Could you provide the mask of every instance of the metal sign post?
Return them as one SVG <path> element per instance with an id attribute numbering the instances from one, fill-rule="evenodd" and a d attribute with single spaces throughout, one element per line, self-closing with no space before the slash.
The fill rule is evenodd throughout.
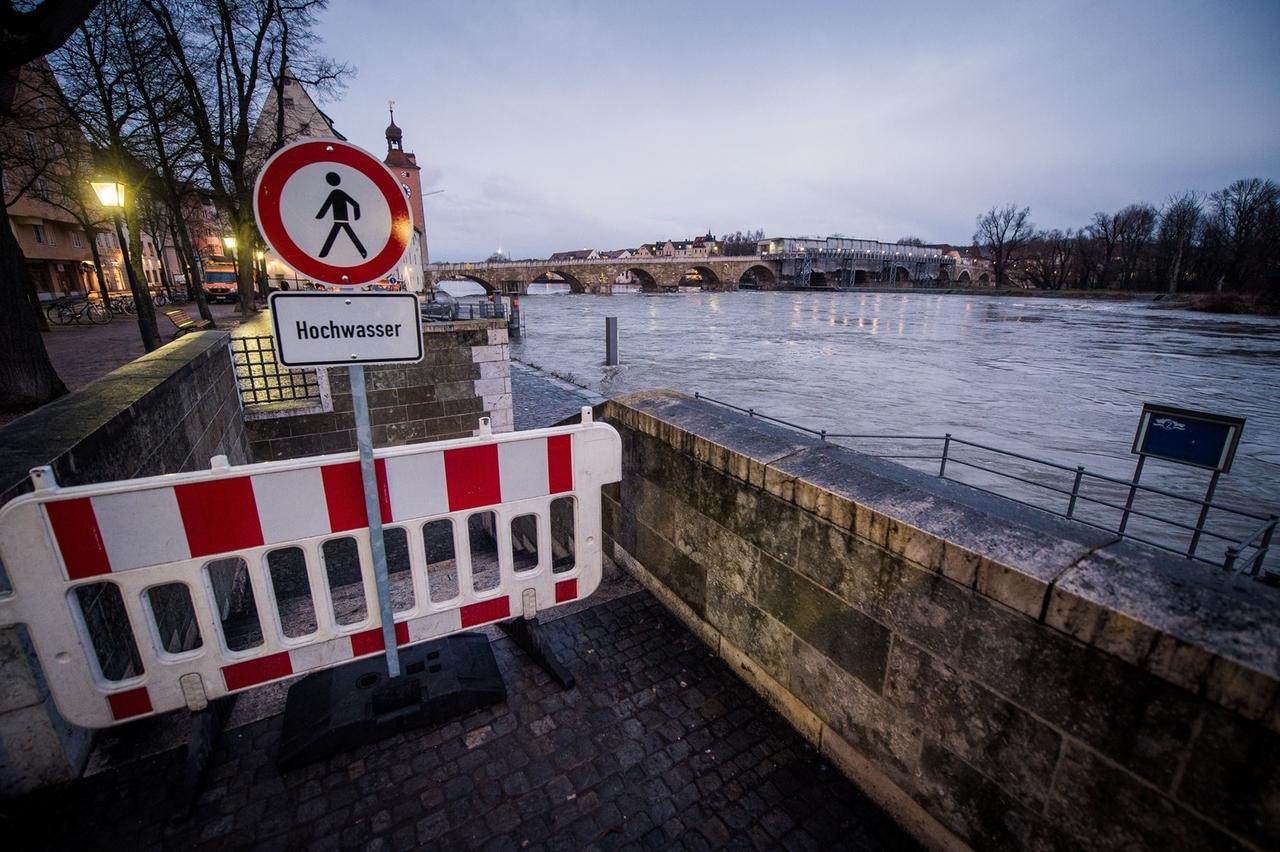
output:
<path id="1" fill-rule="evenodd" d="M 1211 475 L 1186 555 L 1189 559 L 1195 556 L 1220 477 L 1230 470 L 1245 421 L 1245 419 L 1147 403 L 1143 408 L 1132 449 L 1139 457 L 1132 479 L 1118 531 L 1122 536 L 1129 520 L 1145 461 L 1149 457 L 1212 470 Z"/>
<path id="2" fill-rule="evenodd" d="M 356 434 L 366 510 L 370 535 L 370 545 L 389 677 L 396 678 L 401 674 L 390 593 L 381 510 L 373 454 L 373 448 L 363 365 L 350 365 L 348 369 L 356 428 Z"/>
<path id="3" fill-rule="evenodd" d="M 337 140 L 303 139 L 278 151 L 264 166 L 255 187 L 254 210 L 265 242 L 291 266 L 315 280 L 351 289 L 378 280 L 395 269 L 408 246 L 413 229 L 410 208 L 390 170 L 368 152 Z M 365 505 L 388 676 L 397 679 L 401 672 L 392 607 L 364 372 L 365 363 L 419 362 L 424 352 L 418 301 L 414 295 L 351 292 L 332 294 L 272 293 L 273 334 L 278 361 L 288 367 L 346 365 L 349 373 Z"/>

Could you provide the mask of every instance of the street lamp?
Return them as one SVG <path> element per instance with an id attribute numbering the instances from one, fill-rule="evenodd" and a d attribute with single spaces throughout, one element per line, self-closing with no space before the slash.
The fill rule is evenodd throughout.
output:
<path id="1" fill-rule="evenodd" d="M 223 237 L 223 242 L 226 248 L 230 253 L 232 258 L 236 257 L 235 251 L 237 243 L 236 239 L 231 236 Z"/>
<path id="2" fill-rule="evenodd" d="M 154 328 L 154 312 L 149 291 L 145 291 L 141 288 L 129 257 L 129 250 L 121 219 L 125 204 L 125 186 L 115 179 L 89 182 L 101 206 L 111 213 L 122 255 L 123 263 L 137 310 L 137 320 L 144 345 L 147 351 L 152 351 L 160 346 L 158 334 Z"/>

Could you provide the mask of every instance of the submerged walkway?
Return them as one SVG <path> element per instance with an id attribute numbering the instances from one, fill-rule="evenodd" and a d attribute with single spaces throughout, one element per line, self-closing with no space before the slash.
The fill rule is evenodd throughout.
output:
<path id="1" fill-rule="evenodd" d="M 508 689 L 508 701 L 437 726 L 404 733 L 284 774 L 274 764 L 281 727 L 282 689 L 273 686 L 242 695 L 213 760 L 205 791 L 191 820 L 169 822 L 170 798 L 181 782 L 184 755 L 172 732 L 184 730 L 180 713 L 103 733 L 90 778 L 0 805 L 0 826 L 9 849 L 238 849 L 567 849 L 915 849 L 913 842 L 796 733 L 650 595 L 617 573 L 598 593 L 545 625 L 544 632 L 578 680 L 576 689 L 563 691 L 498 631 L 487 631 Z M 573 414 L 586 401 L 536 370 L 512 369 L 518 424 L 530 429 Z M 541 420 L 521 403 L 536 397 L 542 400 Z"/>

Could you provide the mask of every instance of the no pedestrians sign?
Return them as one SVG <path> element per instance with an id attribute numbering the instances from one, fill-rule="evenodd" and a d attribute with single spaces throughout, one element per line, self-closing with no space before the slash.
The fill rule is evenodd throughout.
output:
<path id="1" fill-rule="evenodd" d="M 408 201 L 391 172 L 371 154 L 351 144 L 334 139 L 302 139 L 281 149 L 266 162 L 255 185 L 254 212 L 263 240 L 290 266 L 308 279 L 340 286 L 358 286 L 379 280 L 396 267 L 412 240 L 413 221 Z"/>

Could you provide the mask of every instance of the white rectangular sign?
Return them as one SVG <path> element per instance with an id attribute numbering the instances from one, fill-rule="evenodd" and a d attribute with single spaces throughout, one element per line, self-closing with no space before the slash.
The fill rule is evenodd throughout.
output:
<path id="1" fill-rule="evenodd" d="M 270 299 L 277 362 L 290 367 L 339 366 L 343 365 L 417 362 L 423 358 L 423 337 L 418 299 L 411 293 L 323 293 L 273 292 Z"/>

